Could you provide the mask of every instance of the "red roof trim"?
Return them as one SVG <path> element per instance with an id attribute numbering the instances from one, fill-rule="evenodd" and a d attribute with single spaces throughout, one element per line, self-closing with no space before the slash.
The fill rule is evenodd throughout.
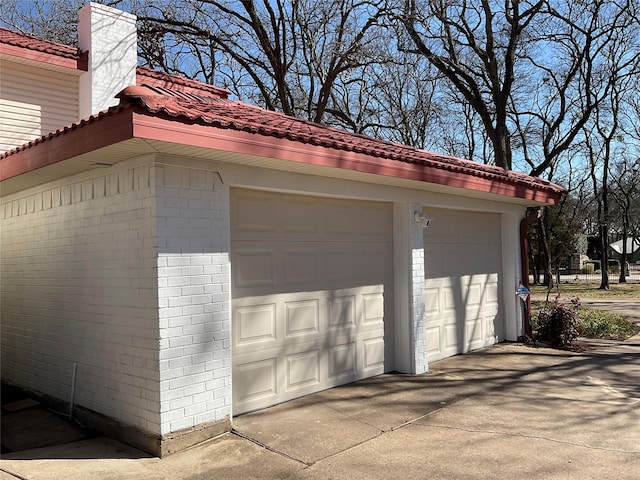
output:
<path id="1" fill-rule="evenodd" d="M 13 31 L 0 26 L 0 54 L 6 55 L 71 69 L 86 71 L 88 70 L 88 52 L 82 52 L 74 47 L 49 41 L 33 36 Z"/>
<path id="2" fill-rule="evenodd" d="M 119 94 L 122 104 L 80 123 L 51 134 L 36 141 L 0 155 L 0 181 L 132 137 L 168 142 L 327 167 L 338 168 L 507 196 L 543 203 L 558 203 L 567 190 L 546 180 L 490 166 L 432 153 L 359 135 L 275 113 L 239 102 L 144 85 L 128 87 Z"/>
<path id="3" fill-rule="evenodd" d="M 298 144 L 304 144 L 306 149 L 310 146 L 321 146 L 329 149 L 363 154 L 380 160 L 384 159 L 399 163 L 416 164 L 421 168 L 432 167 L 455 175 L 459 174 L 488 179 L 492 181 L 516 185 L 523 184 L 533 188 L 554 191 L 561 196 L 566 191 L 561 187 L 542 179 L 488 165 L 420 150 L 407 146 L 376 139 L 269 111 L 237 101 L 211 99 L 141 85 L 127 88 L 117 96 L 123 101 L 131 103 L 137 111 L 190 125 L 196 124 L 228 130 L 247 132 L 251 134 L 279 139 L 287 139 Z"/>
<path id="4" fill-rule="evenodd" d="M 133 134 L 132 110 L 115 107 L 113 109 L 59 130 L 30 143 L 0 155 L 0 181 L 24 174 L 109 145 L 132 138 Z"/>
<path id="5" fill-rule="evenodd" d="M 351 151 L 338 150 L 319 145 L 309 145 L 283 138 L 269 137 L 237 130 L 221 130 L 202 125 L 190 124 L 177 125 L 170 119 L 155 117 L 142 112 L 137 112 L 133 116 L 135 137 L 213 149 L 242 154 L 259 156 L 319 166 L 346 169 L 366 173 L 435 184 L 519 198 L 536 202 L 554 204 L 560 201 L 564 191 L 559 188 L 546 188 L 517 181 L 507 182 L 499 178 L 485 178 L 458 172 L 451 172 L 434 165 L 404 162 Z"/>

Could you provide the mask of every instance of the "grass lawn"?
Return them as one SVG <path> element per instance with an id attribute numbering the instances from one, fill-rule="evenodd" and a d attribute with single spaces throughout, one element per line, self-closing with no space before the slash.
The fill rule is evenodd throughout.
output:
<path id="1" fill-rule="evenodd" d="M 636 283 L 621 284 L 617 283 L 610 285 L 610 290 L 598 290 L 599 283 L 591 284 L 564 284 L 556 285 L 549 295 L 549 299 L 553 300 L 559 291 L 562 298 L 575 297 L 587 299 L 636 300 L 640 300 L 640 284 Z M 542 286 L 535 285 L 531 287 L 532 294 L 537 298 L 546 298 L 547 290 Z"/>

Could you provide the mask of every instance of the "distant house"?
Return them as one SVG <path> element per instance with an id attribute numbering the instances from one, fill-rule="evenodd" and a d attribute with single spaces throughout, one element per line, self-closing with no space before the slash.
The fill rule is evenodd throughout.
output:
<path id="1" fill-rule="evenodd" d="M 431 362 L 523 335 L 523 321 L 515 291 L 521 278 L 520 225 L 527 207 L 557 203 L 566 190 L 539 178 L 358 135 L 276 113 L 230 99 L 226 90 L 187 79 L 136 67 L 136 30 L 133 16 L 93 2 L 80 9 L 79 49 L 0 29 L 0 115 L 1 247 L 2 380 L 67 405 L 73 400 L 74 415 L 112 435 L 155 454 L 164 455 L 229 429 L 235 415 L 385 372 L 425 373 Z"/>

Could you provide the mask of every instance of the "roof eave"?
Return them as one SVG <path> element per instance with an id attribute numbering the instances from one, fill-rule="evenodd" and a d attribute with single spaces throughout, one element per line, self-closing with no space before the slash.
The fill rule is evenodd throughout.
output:
<path id="1" fill-rule="evenodd" d="M 133 132 L 130 109 L 120 109 L 122 110 L 93 117 L 78 124 L 48 135 L 21 147 L 0 160 L 0 182 L 37 170 L 127 139 L 132 138 Z"/>
<path id="2" fill-rule="evenodd" d="M 0 181 L 10 179 L 122 141 L 135 138 L 228 152 L 242 155 L 264 157 L 289 162 L 354 171 L 360 173 L 426 183 L 522 200 L 532 204 L 558 204 L 564 192 L 549 188 L 538 187 L 511 179 L 495 179 L 448 171 L 437 167 L 388 159 L 351 151 L 333 149 L 323 146 L 306 144 L 285 138 L 273 137 L 237 130 L 220 128 L 214 126 L 180 122 L 173 119 L 151 115 L 142 108 L 115 107 L 110 110 L 74 126 L 52 134 L 6 155 L 0 161 Z"/>
<path id="3" fill-rule="evenodd" d="M 217 149 L 240 154 L 258 156 L 325 167 L 341 168 L 366 173 L 428 183 L 462 189 L 468 189 L 478 192 L 518 198 L 538 204 L 558 204 L 565 192 L 550 188 L 537 187 L 510 179 L 494 179 L 453 172 L 426 165 L 382 158 L 355 152 L 333 149 L 322 146 L 306 144 L 283 138 L 267 136 L 241 131 L 191 123 L 180 123 L 173 120 L 149 115 L 140 108 L 134 115 L 134 133 L 136 137 L 205 148 Z"/>
<path id="4" fill-rule="evenodd" d="M 77 56 L 71 57 L 58 55 L 4 43 L 0 43 L 0 55 L 9 57 L 19 63 L 22 61 L 36 62 L 50 66 L 67 69 L 81 71 L 81 72 L 88 71 L 88 52 L 80 52 Z"/>

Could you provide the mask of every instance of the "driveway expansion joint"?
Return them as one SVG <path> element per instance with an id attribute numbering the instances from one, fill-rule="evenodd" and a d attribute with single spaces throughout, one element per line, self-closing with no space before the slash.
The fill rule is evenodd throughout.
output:
<path id="1" fill-rule="evenodd" d="M 3 472 L 19 480 L 29 480 L 29 479 L 16 474 L 3 468 L 0 468 L 0 472 Z"/>
<path id="2" fill-rule="evenodd" d="M 514 437 L 538 440 L 542 440 L 551 442 L 594 450 L 626 454 L 636 455 L 640 453 L 640 450 L 627 450 L 595 446 L 586 444 L 556 439 L 544 436 L 505 432 L 492 430 L 478 429 L 439 424 L 419 423 L 415 423 L 414 425 L 419 427 L 456 430 L 471 433 L 481 433 L 501 436 Z"/>
<path id="3" fill-rule="evenodd" d="M 292 460 L 306 466 L 310 466 L 314 463 L 309 463 L 278 450 L 264 443 L 241 432 L 233 428 L 230 433 L 248 441 L 271 452 L 281 456 L 288 459 Z"/>

